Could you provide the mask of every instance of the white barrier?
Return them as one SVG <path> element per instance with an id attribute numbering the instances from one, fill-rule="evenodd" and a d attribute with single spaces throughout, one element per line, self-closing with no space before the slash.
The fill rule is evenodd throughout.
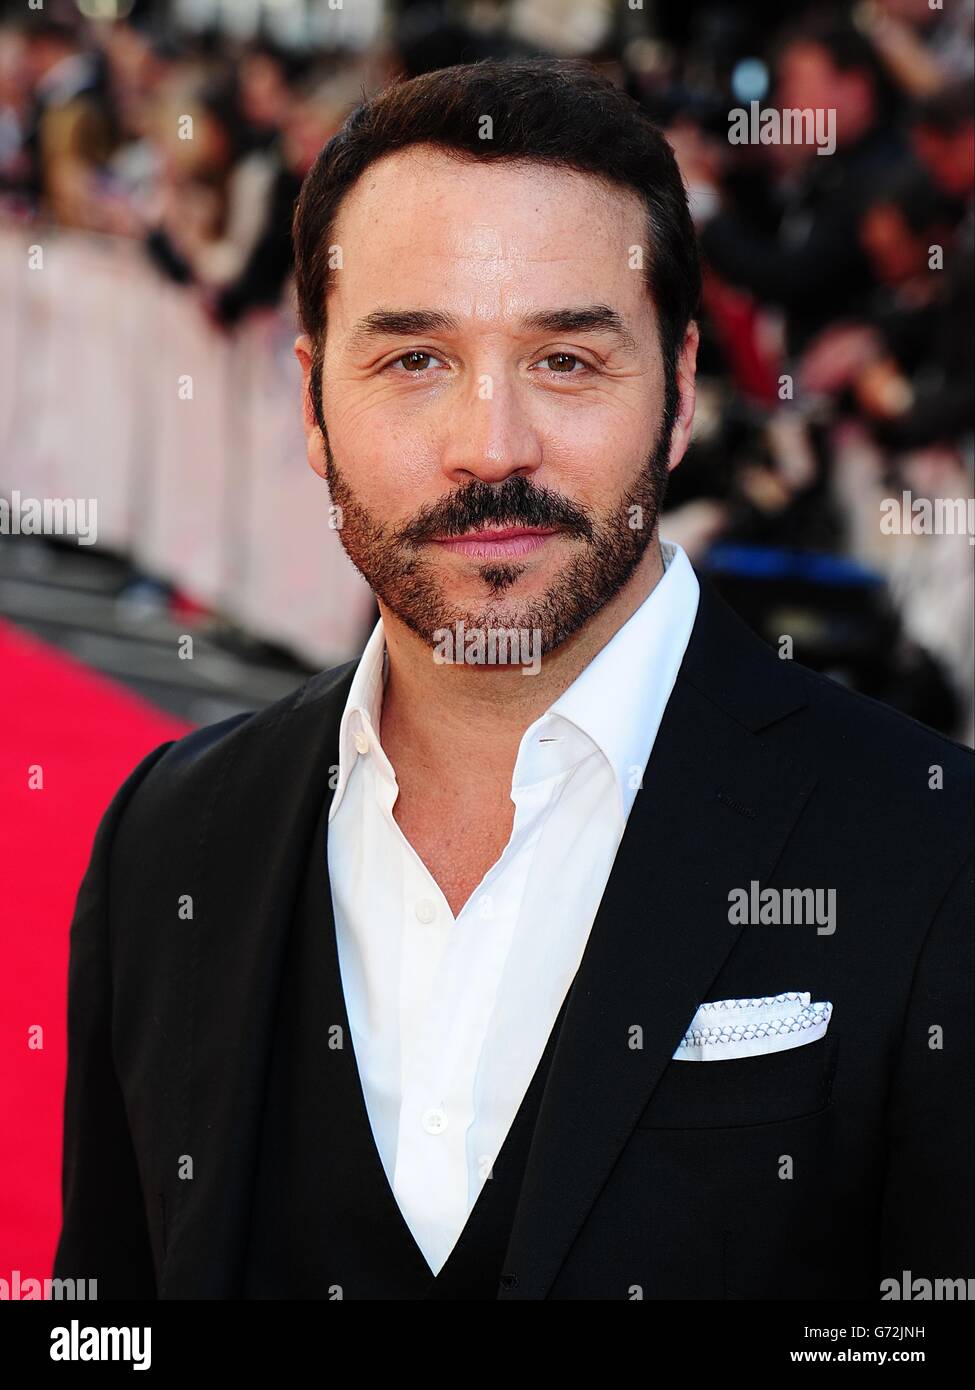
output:
<path id="1" fill-rule="evenodd" d="M 290 310 L 262 311 L 229 336 L 211 326 L 192 292 L 164 281 L 133 242 L 52 229 L 0 228 L 0 292 L 5 306 L 0 336 L 0 495 L 97 499 L 98 545 L 132 556 L 140 566 L 222 612 L 258 637 L 284 645 L 319 667 L 347 660 L 360 650 L 373 611 L 371 591 L 346 558 L 336 531 L 329 527 L 328 490 L 307 465 L 300 415 L 299 369 L 291 349 L 298 329 Z M 30 268 L 29 248 L 41 247 L 44 264 Z"/>

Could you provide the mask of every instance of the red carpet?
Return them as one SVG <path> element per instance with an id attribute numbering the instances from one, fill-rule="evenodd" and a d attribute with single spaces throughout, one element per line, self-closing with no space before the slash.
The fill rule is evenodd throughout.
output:
<path id="1" fill-rule="evenodd" d="M 4 868 L 0 917 L 0 1111 L 3 1139 L 0 1145 L 0 1279 L 50 1276 L 60 1221 L 60 1175 L 63 1091 L 66 1065 L 66 1020 L 69 929 L 77 890 L 87 864 L 97 823 L 118 787 L 146 752 L 188 728 L 112 681 L 0 620 L 0 862 Z M 30 768 L 42 768 L 43 790 L 29 789 Z"/>

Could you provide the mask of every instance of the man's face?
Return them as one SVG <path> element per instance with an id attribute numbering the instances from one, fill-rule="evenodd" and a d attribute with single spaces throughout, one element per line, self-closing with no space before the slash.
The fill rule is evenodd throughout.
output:
<path id="1" fill-rule="evenodd" d="M 900 284 L 912 277 L 925 272 L 928 264 L 928 238 L 913 232 L 897 205 L 877 202 L 866 210 L 861 220 L 859 230 L 860 241 L 866 250 L 877 278 L 885 284 Z"/>
<path id="2" fill-rule="evenodd" d="M 800 40 L 790 45 L 781 56 L 777 75 L 776 104 L 783 109 L 835 110 L 837 144 L 842 146 L 857 140 L 871 126 L 876 114 L 876 101 L 872 80 L 866 71 L 855 67 L 845 70 L 834 65 L 829 50 L 814 41 Z M 811 157 L 812 145 L 804 147 Z"/>
<path id="3" fill-rule="evenodd" d="M 916 126 L 912 134 L 915 151 L 939 188 L 953 197 L 964 197 L 970 194 L 975 183 L 975 122 L 969 121 L 954 132 L 945 132 L 923 124 Z"/>
<path id="4" fill-rule="evenodd" d="M 371 165 L 342 204 L 331 239 L 343 258 L 329 295 L 323 370 L 324 441 L 310 401 L 311 343 L 303 336 L 295 346 L 304 371 L 304 410 L 309 462 L 329 483 L 345 549 L 384 606 L 433 647 L 438 628 L 514 628 L 541 631 L 541 651 L 548 652 L 585 624 L 635 574 L 654 535 L 663 482 L 686 448 L 691 426 L 696 329 L 691 328 L 682 351 L 672 421 L 665 420 L 665 377 L 657 324 L 634 247 L 647 257 L 643 204 L 635 194 L 609 190 L 592 179 L 534 166 L 463 164 L 427 147 L 413 147 Z M 564 313 L 587 310 L 590 317 L 573 322 Z"/>

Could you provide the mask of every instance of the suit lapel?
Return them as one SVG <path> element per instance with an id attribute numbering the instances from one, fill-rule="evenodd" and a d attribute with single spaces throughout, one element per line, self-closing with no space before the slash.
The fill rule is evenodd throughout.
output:
<path id="1" fill-rule="evenodd" d="M 504 1267 L 500 1299 L 543 1299 L 681 1038 L 742 930 L 728 921 L 728 891 L 768 879 L 815 780 L 806 771 L 771 755 L 748 724 L 760 726 L 803 704 L 800 682 L 703 586 L 698 619 L 570 993 L 565 1018 L 539 1113 Z"/>

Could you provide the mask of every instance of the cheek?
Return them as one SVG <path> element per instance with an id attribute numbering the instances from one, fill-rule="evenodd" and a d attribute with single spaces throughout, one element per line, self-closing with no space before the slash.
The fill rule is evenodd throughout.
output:
<path id="1" fill-rule="evenodd" d="M 359 383 L 332 385 L 331 391 L 325 390 L 323 405 L 331 445 L 339 464 L 349 472 L 383 474 L 393 470 L 397 460 L 415 457 L 418 443 L 422 438 L 420 431 L 412 429 L 408 420 L 384 408 L 375 395 Z"/>
<path id="2" fill-rule="evenodd" d="M 543 439 L 545 466 L 558 476 L 565 492 L 603 506 L 623 490 L 646 461 L 659 432 L 662 407 L 654 411 L 645 399 L 613 400 L 611 407 L 595 412 L 579 413 L 573 417 L 562 417 Z"/>
<path id="3" fill-rule="evenodd" d="M 363 504 L 382 522 L 411 516 L 422 503 L 436 496 L 441 478 L 437 452 L 423 432 L 380 418 L 377 412 L 353 410 L 326 415 L 332 452 L 336 463 Z"/>

